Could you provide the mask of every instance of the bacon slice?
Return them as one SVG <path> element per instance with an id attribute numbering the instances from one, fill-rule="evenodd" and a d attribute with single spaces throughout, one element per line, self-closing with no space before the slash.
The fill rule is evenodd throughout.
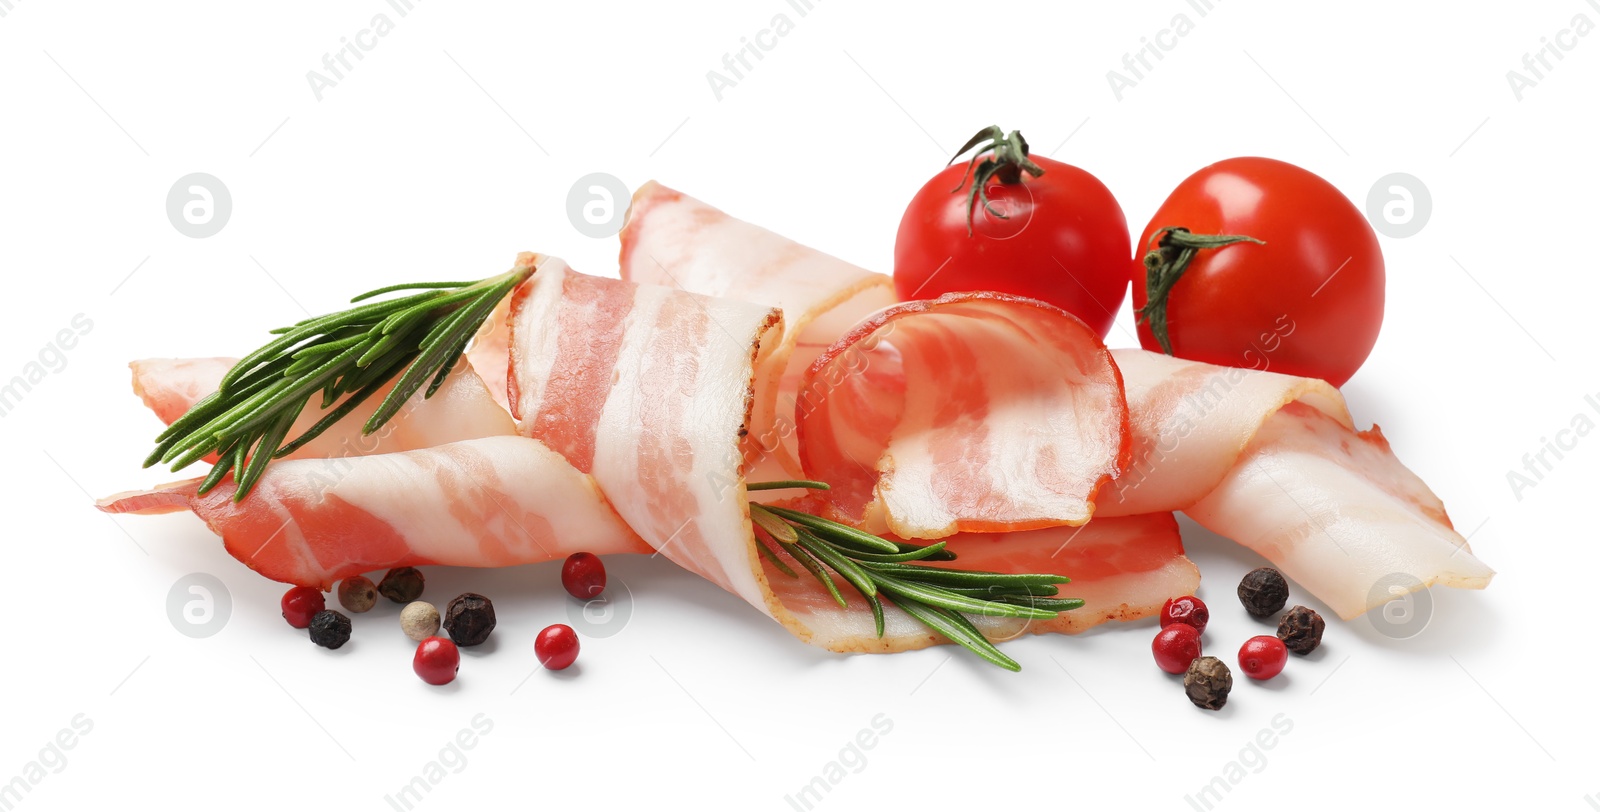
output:
<path id="1" fill-rule="evenodd" d="M 1472 554 L 1466 540 L 1455 531 L 1440 499 L 1412 472 L 1400 464 L 1378 427 L 1358 434 L 1309 404 L 1290 403 L 1270 417 L 1245 449 L 1241 459 L 1210 494 L 1186 509 L 1196 521 L 1260 553 L 1346 620 L 1394 600 L 1397 595 L 1438 584 L 1459 588 L 1484 589 L 1495 573 Z"/>
<path id="2" fill-rule="evenodd" d="M 1181 509 L 1209 529 L 1254 549 L 1347 620 L 1389 601 L 1398 593 L 1438 584 L 1463 588 L 1485 588 L 1494 572 L 1472 555 L 1468 542 L 1455 531 L 1440 499 L 1397 459 L 1378 429 L 1357 433 L 1339 391 L 1319 380 L 1184 361 L 1139 350 L 1118 350 L 1113 353 L 1124 375 L 1135 448 L 1133 465 L 1102 502 L 1101 516 Z"/>
<path id="3" fill-rule="evenodd" d="M 539 442 L 514 435 L 456 442 L 418 450 L 336 459 L 283 460 L 272 464 L 244 501 L 234 503 L 231 479 L 203 496 L 196 496 L 197 479 L 143 492 L 121 494 L 99 501 L 98 508 L 109 513 L 158 513 L 190 509 L 223 539 L 227 552 L 270 579 L 327 590 L 344 577 L 391 567 L 433 564 L 476 567 L 498 567 L 560 559 L 574 552 L 647 553 L 651 550 L 613 511 L 591 479 Z"/>
<path id="4" fill-rule="evenodd" d="M 939 538 L 958 532 L 988 532 L 1083 524 L 1093 515 L 1096 493 L 1119 473 L 1129 460 L 1128 416 L 1120 373 L 1098 336 L 1078 319 L 1043 302 L 995 293 L 971 293 L 900 305 L 875 314 L 818 356 L 806 374 L 798 415 L 801 461 L 808 477 L 830 482 L 834 509 L 851 521 L 874 526 L 881 519 L 893 533 L 906 538 Z"/>
<path id="5" fill-rule="evenodd" d="M 803 373 L 817 355 L 867 315 L 896 302 L 891 279 L 798 244 L 765 229 L 734 218 L 695 199 L 650 180 L 635 193 L 621 237 L 620 267 L 622 278 L 635 282 L 677 288 L 700 294 L 769 305 L 783 310 L 782 331 L 765 353 L 756 371 L 757 389 L 777 385 L 777 394 L 770 404 L 759 400 L 749 425 L 759 453 L 756 463 L 769 456 L 790 476 L 800 474 L 793 418 Z"/>
<path id="6" fill-rule="evenodd" d="M 288 456 L 293 459 L 344 457 L 420 449 L 461 440 L 517 434 L 509 414 L 497 404 L 482 381 L 463 360 L 431 399 L 419 391 L 393 419 L 371 435 L 362 435 L 361 429 L 388 391 L 379 392 L 344 419 Z M 219 357 L 190 359 L 148 359 L 131 362 L 134 392 L 165 424 L 171 424 L 201 399 L 213 393 L 237 359 Z M 320 393 L 312 397 L 289 434 L 292 439 L 322 418 Z"/>
<path id="7" fill-rule="evenodd" d="M 1101 515 L 1124 515 L 1185 509 L 1212 491 L 1238 460 L 1249 441 L 1278 409 L 1300 400 L 1320 410 L 1349 429 L 1354 425 L 1340 393 L 1324 381 L 1189 361 L 1136 349 L 1120 349 L 1111 351 L 1123 377 L 1132 435 L 1131 465 L 1105 493 L 1099 506 Z"/>
<path id="8" fill-rule="evenodd" d="M 991 640 L 1008 640 L 1026 633 L 1077 633 L 1108 621 L 1130 621 L 1156 614 L 1168 598 L 1193 593 L 1201 580 L 1196 566 L 1184 556 L 1177 523 L 1170 512 L 1148 515 L 1094 520 L 1079 527 L 1055 527 L 998 534 L 962 533 L 943 539 L 958 560 L 933 565 L 1000 572 L 1057 572 L 1071 577 L 1071 582 L 1061 586 L 1061 597 L 1083 598 L 1085 605 L 1048 621 L 983 617 L 970 618 Z M 885 606 L 885 635 L 878 639 L 866 602 L 844 582 L 838 585 L 849 607 L 841 610 L 824 587 L 793 564 L 800 578 L 787 577 L 770 562 L 763 560 L 766 577 L 777 597 L 811 633 L 810 642 L 836 651 L 895 652 L 948 642 L 887 602 Z"/>
<path id="9" fill-rule="evenodd" d="M 794 619 L 770 593 L 757 561 L 744 485 L 742 440 L 756 402 L 753 381 L 767 339 L 781 331 L 781 315 L 773 308 L 575 273 L 557 258 L 524 257 L 540 270 L 513 294 L 511 310 L 511 400 L 523 432 L 548 444 L 580 470 L 590 472 L 622 517 L 657 551 L 791 627 Z"/>

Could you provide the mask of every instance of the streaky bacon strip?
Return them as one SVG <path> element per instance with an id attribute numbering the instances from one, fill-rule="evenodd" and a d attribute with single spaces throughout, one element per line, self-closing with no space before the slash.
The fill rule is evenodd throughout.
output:
<path id="1" fill-rule="evenodd" d="M 622 279 L 772 306 L 783 311 L 782 333 L 764 353 L 756 372 L 757 390 L 775 386 L 778 392 L 770 404 L 758 399 L 749 429 L 755 442 L 752 464 L 771 459 L 787 476 L 800 474 L 793 416 L 803 373 L 816 355 L 867 315 L 896 301 L 891 279 L 798 244 L 768 230 L 734 218 L 695 199 L 650 180 L 635 192 L 621 235 L 620 268 Z"/>
<path id="2" fill-rule="evenodd" d="M 1421 479 L 1399 462 L 1378 427 L 1358 434 L 1328 415 L 1297 401 L 1276 412 L 1253 438 L 1240 459 L 1211 493 L 1186 509 L 1196 521 L 1260 553 L 1345 619 L 1351 619 L 1402 594 L 1438 584 L 1458 588 L 1485 589 L 1495 573 L 1472 554 L 1466 540 L 1453 527 L 1442 503 Z"/>
<path id="3" fill-rule="evenodd" d="M 511 310 L 512 401 L 524 433 L 543 441 L 592 473 L 600 488 L 632 528 L 662 555 L 719 585 L 792 629 L 794 620 L 768 590 L 757 561 L 744 485 L 742 441 L 757 399 L 752 382 L 767 342 L 781 332 L 781 315 L 776 309 L 654 286 L 580 275 L 555 258 L 535 257 L 538 272 L 514 294 Z M 598 330 L 594 347 L 578 351 L 565 344 L 564 326 L 585 325 Z"/>
<path id="4" fill-rule="evenodd" d="M 749 517 L 738 437 L 753 408 L 755 371 L 767 350 L 762 346 L 782 329 L 772 308 L 574 273 L 557 260 L 541 257 L 537 274 L 516 296 L 512 308 L 513 395 L 523 430 L 589 467 L 601 489 L 631 526 L 662 554 L 741 597 L 801 639 L 837 651 L 896 651 L 948 641 L 891 607 L 884 638 L 876 637 L 869 608 L 858 596 L 842 611 L 813 579 L 789 579 L 756 554 Z M 960 557 L 953 566 L 1010 571 L 1064 571 L 1079 578 L 1062 594 L 1088 599 L 1088 606 L 1044 623 L 974 617 L 979 628 L 998 638 L 1033 632 L 1075 632 L 1107 620 L 1146 617 L 1167 598 L 1194 590 L 1199 574 L 1184 555 L 1171 514 L 1111 520 L 1078 528 L 987 536 L 953 536 Z M 597 331 L 594 347 L 560 352 L 565 325 L 589 324 Z M 1019 329 L 1007 306 L 966 317 L 1001 331 Z M 1120 418 L 1112 431 L 1113 458 L 1122 445 Z M 762 501 L 783 501 L 778 492 L 761 492 Z M 1030 302 L 1020 312 L 1039 309 Z"/>
<path id="5" fill-rule="evenodd" d="M 1401 595 L 1436 583 L 1459 588 L 1484 588 L 1493 575 L 1454 529 L 1440 499 L 1399 460 L 1377 429 L 1357 433 L 1341 394 L 1323 381 L 1181 360 L 1139 350 L 1115 350 L 1113 354 L 1124 374 L 1135 447 L 1133 465 L 1102 501 L 1100 516 L 1161 510 L 1183 510 L 1207 528 L 1255 550 L 1347 620 Z"/>
<path id="6" fill-rule="evenodd" d="M 293 459 L 344 457 L 426 448 L 450 442 L 483 437 L 516 435 L 516 428 L 508 413 L 497 404 L 483 382 L 463 360 L 430 399 L 417 392 L 392 420 L 371 435 L 363 435 L 360 429 L 381 402 L 388 389 L 371 397 L 344 419 L 287 457 Z M 220 357 L 189 359 L 147 359 L 131 362 L 134 393 L 165 423 L 169 425 L 200 400 L 214 392 L 237 359 Z M 312 397 L 288 436 L 294 438 L 323 417 L 320 392 Z"/>
<path id="7" fill-rule="evenodd" d="M 903 304 L 876 313 L 819 355 L 805 374 L 797 417 L 803 467 L 808 477 L 830 482 L 834 509 L 845 519 L 872 527 L 882 525 L 903 538 L 933 539 L 959 532 L 993 532 L 1085 523 L 1094 514 L 1096 494 L 1128 464 L 1131 448 L 1121 374 L 1098 336 L 1077 318 L 1043 302 L 995 293 L 969 293 Z"/>
<path id="8" fill-rule="evenodd" d="M 391 567 L 431 564 L 477 567 L 499 567 L 564 558 L 573 552 L 646 553 L 652 551 L 617 515 L 590 478 L 538 442 L 517 435 L 456 442 L 423 449 L 335 459 L 286 460 L 273 463 L 245 499 L 235 504 L 231 479 L 202 497 L 197 495 L 198 478 L 148 491 L 114 495 L 97 504 L 106 513 L 160 513 L 189 508 L 223 539 L 228 553 L 270 579 L 328 590 L 338 579 Z"/>
<path id="9" fill-rule="evenodd" d="M 1157 511 L 1183 510 L 1207 495 L 1236 464 L 1248 443 L 1275 412 L 1291 402 L 1302 401 L 1326 413 L 1348 429 L 1354 425 L 1340 392 L 1321 380 L 1194 362 L 1136 349 L 1116 349 L 1111 353 L 1122 373 L 1132 433 L 1131 465 L 1104 494 L 1099 505 L 1100 515 L 1129 515 Z"/>
<path id="10" fill-rule="evenodd" d="M 1411 589 L 1432 583 L 1481 588 L 1491 575 L 1451 527 L 1437 498 L 1386 449 L 1357 434 L 1341 394 L 1323 381 L 1182 361 L 1135 349 L 1114 353 L 1124 382 L 1130 423 L 1131 467 L 1096 495 L 1091 489 L 1079 511 L 1055 511 L 1063 521 L 1192 509 L 1215 531 L 1255 547 L 1344 614 L 1377 605 L 1388 597 L 1371 593 L 1371 568 L 1404 559 Z M 1028 514 L 996 512 L 995 489 L 974 480 L 984 454 L 974 449 L 996 423 L 988 418 L 945 436 L 918 448 L 903 424 L 908 402 L 922 409 L 921 428 L 935 425 L 943 408 L 975 418 L 982 406 L 967 388 L 910 394 L 930 365 L 905 355 L 898 344 L 931 344 L 930 358 L 968 364 L 974 354 L 958 343 L 890 337 L 881 347 L 864 341 L 858 351 L 811 364 L 812 377 L 793 387 L 798 365 L 790 359 L 783 374 L 782 423 L 792 393 L 807 475 L 833 481 L 837 518 L 915 536 L 932 537 L 959 529 L 1031 527 L 1029 520 L 983 524 L 997 516 Z M 623 237 L 622 263 L 625 276 L 804 312 L 790 316 L 790 330 L 805 329 L 805 338 L 840 334 L 865 299 L 850 301 L 846 282 L 879 277 L 730 217 L 693 199 L 650 182 L 637 193 Z M 1305 539 L 1305 528 L 1283 517 L 1271 528 L 1255 520 L 1245 500 L 1228 498 L 1232 490 L 1249 493 L 1261 478 L 1246 476 L 1270 450 L 1255 439 L 1277 425 L 1304 426 L 1276 415 L 1297 402 L 1321 412 L 1343 435 L 1331 445 L 1332 429 L 1305 433 L 1324 442 L 1320 454 L 1296 455 L 1307 471 L 1338 457 L 1344 444 L 1367 443 L 1374 453 L 1363 456 L 1356 480 L 1299 478 L 1306 490 L 1300 501 L 1346 505 L 1338 520 Z M 1321 579 L 1285 561 L 1296 544 L 1360 550 L 1361 565 L 1325 569 L 1341 576 Z M 1437 512 L 1421 511 L 1418 526 L 1361 516 L 1388 517 L 1396 490 L 1402 504 L 1438 505 Z M 993 471 L 993 482 L 1027 481 L 1028 471 L 1002 467 Z M 982 357 L 1005 369 L 1014 357 L 989 353 Z M 1448 567 L 1434 560 L 1441 544 L 1450 547 Z M 1384 544 L 1362 544 L 1359 539 L 1386 537 Z M 817 377 L 827 398 L 813 397 Z"/>
<path id="11" fill-rule="evenodd" d="M 1062 597 L 1083 598 L 1085 605 L 1048 621 L 983 617 L 970 618 L 992 640 L 1006 640 L 1028 633 L 1077 633 L 1108 621 L 1130 621 L 1154 615 L 1168 598 L 1193 593 L 1199 585 L 1199 569 L 1185 556 L 1176 521 L 1169 512 L 1139 516 L 1097 519 L 1077 527 L 1062 526 L 997 534 L 962 533 L 943 539 L 958 560 L 933 565 L 1000 572 L 1056 572 L 1071 575 L 1071 582 L 1060 587 Z M 849 606 L 841 610 L 826 590 L 792 563 L 800 578 L 786 576 L 769 561 L 762 562 L 774 593 L 812 634 L 809 642 L 837 651 L 895 652 L 948 642 L 887 602 L 885 606 L 885 636 L 877 638 L 870 612 L 863 599 L 846 584 L 838 584 Z"/>

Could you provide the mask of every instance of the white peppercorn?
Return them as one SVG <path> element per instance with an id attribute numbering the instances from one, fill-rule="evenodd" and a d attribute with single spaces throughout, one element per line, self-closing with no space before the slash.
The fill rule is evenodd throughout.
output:
<path id="1" fill-rule="evenodd" d="M 406 605 L 401 611 L 400 620 L 402 629 L 409 638 L 419 642 L 438 633 L 440 626 L 440 615 L 436 607 L 430 603 L 422 601 L 416 601 Z"/>

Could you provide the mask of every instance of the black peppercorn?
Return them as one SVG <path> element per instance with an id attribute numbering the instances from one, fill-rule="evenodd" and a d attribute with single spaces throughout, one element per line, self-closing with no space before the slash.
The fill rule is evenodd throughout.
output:
<path id="1" fill-rule="evenodd" d="M 1245 609 L 1254 617 L 1268 617 L 1282 610 L 1288 599 L 1288 585 L 1282 574 L 1273 568 L 1263 567 L 1251 571 L 1241 580 L 1237 592 L 1239 598 Z"/>
<path id="2" fill-rule="evenodd" d="M 442 625 L 453 642 L 460 646 L 474 646 L 484 642 L 497 623 L 492 602 L 484 596 L 474 593 L 463 593 L 452 600 L 448 605 Z"/>
<path id="3" fill-rule="evenodd" d="M 1319 646 L 1325 629 L 1325 622 L 1317 612 L 1304 606 L 1296 605 L 1282 617 L 1276 634 L 1289 650 L 1301 655 L 1309 654 Z"/>
<path id="4" fill-rule="evenodd" d="M 351 635 L 352 627 L 350 619 L 340 612 L 324 609 L 313 616 L 309 626 L 310 639 L 317 645 L 331 649 L 338 649 L 348 641 Z"/>
<path id="5" fill-rule="evenodd" d="M 422 593 L 425 579 L 420 571 L 413 567 L 389 569 L 378 586 L 378 592 L 398 604 L 407 604 L 418 599 Z"/>
<path id="6" fill-rule="evenodd" d="M 1230 671 L 1222 661 L 1213 656 L 1204 656 L 1195 659 L 1190 665 L 1183 679 L 1186 693 L 1194 705 L 1203 709 L 1218 710 L 1224 706 L 1233 683 Z"/>

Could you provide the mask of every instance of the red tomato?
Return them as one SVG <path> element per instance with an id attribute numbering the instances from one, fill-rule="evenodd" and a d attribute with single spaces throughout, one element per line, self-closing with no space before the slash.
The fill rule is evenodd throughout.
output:
<path id="1" fill-rule="evenodd" d="M 1244 235 L 1263 241 L 1199 249 L 1165 298 L 1165 317 L 1172 355 L 1192 360 L 1320 378 L 1342 386 L 1366 359 L 1376 341 L 1383 314 L 1385 274 L 1380 245 L 1365 217 L 1343 194 L 1319 176 L 1290 164 L 1266 158 L 1246 157 L 1226 160 L 1205 167 L 1182 182 L 1158 210 L 1141 238 L 1140 251 L 1150 250 L 1169 228 L 1181 227 L 1196 235 Z M 1133 305 L 1140 312 L 1139 339 L 1146 350 L 1163 351 L 1146 311 L 1149 298 L 1147 267 L 1141 260 L 1133 272 Z"/>
<path id="2" fill-rule="evenodd" d="M 1039 299 L 1073 313 L 1104 338 L 1121 306 L 1127 288 L 1126 267 L 1132 252 L 1124 213 L 1107 187 L 1086 170 L 1028 153 L 1019 133 L 1002 136 L 996 127 L 979 135 L 994 140 L 992 156 L 982 156 L 972 171 L 965 160 L 938 173 L 917 192 L 903 215 L 896 238 L 894 269 L 895 288 L 901 300 L 932 299 L 945 293 L 990 290 Z M 991 205 L 970 198 L 975 184 Z M 998 162 L 991 175 L 980 171 L 991 157 Z M 1042 172 L 1036 176 L 1019 162 L 1027 161 Z"/>

